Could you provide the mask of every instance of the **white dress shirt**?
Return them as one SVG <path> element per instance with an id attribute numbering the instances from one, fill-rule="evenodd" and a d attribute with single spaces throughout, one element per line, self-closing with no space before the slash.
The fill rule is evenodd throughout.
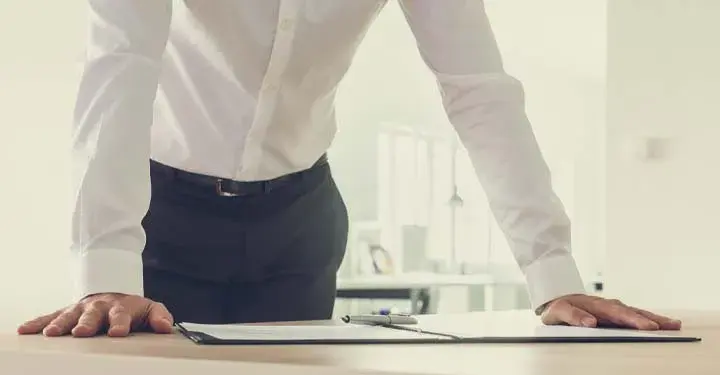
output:
<path id="1" fill-rule="evenodd" d="M 349 67 L 360 41 L 388 0 L 89 0 L 91 19 L 87 61 L 78 96 L 75 115 L 74 158 L 76 197 L 73 219 L 73 249 L 80 267 L 79 295 L 106 292 L 143 294 L 141 254 L 146 241 L 141 222 L 148 209 L 150 197 L 149 159 L 192 172 L 245 181 L 269 179 L 310 167 L 330 146 L 336 130 L 334 103 L 337 86 Z M 503 71 L 502 62 L 481 0 L 399 0 L 426 64 L 437 77 L 449 119 L 460 135 L 518 262 L 526 276 L 534 308 L 558 296 L 585 292 L 570 250 L 570 227 L 564 208 L 552 190 L 549 171 L 526 118 L 522 85 Z"/>

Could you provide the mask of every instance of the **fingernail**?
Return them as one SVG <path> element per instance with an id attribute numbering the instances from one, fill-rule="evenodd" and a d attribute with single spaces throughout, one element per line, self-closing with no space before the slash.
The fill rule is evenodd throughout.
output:
<path id="1" fill-rule="evenodd" d="M 593 327 L 595 324 L 594 320 L 590 318 L 586 318 L 582 319 L 582 322 L 581 322 L 584 327 Z"/>
<path id="2" fill-rule="evenodd" d="M 116 325 L 109 328 L 107 334 L 110 336 L 124 336 L 128 333 L 126 328 L 121 326 Z"/>
<path id="3" fill-rule="evenodd" d="M 53 335 L 58 333 L 59 329 L 59 327 L 52 325 L 51 326 L 47 326 L 43 331 L 43 334 L 46 335 Z"/>
<path id="4" fill-rule="evenodd" d="M 72 332 L 83 332 L 87 331 L 92 328 L 91 327 L 87 325 L 81 324 L 79 324 L 72 329 Z"/>

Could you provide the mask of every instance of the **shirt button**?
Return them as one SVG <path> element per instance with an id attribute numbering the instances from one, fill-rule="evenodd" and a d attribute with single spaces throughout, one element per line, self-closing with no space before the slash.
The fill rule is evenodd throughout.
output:
<path id="1" fill-rule="evenodd" d="M 278 88 L 279 87 L 275 84 L 270 83 L 265 85 L 265 91 L 276 91 Z"/>
<path id="2" fill-rule="evenodd" d="M 288 18 L 284 19 L 280 22 L 280 29 L 284 31 L 287 31 L 291 29 L 293 25 L 293 20 Z"/>

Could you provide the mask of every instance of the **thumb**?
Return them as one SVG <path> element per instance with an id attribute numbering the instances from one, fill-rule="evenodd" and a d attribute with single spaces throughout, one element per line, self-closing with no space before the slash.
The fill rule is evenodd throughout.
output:
<path id="1" fill-rule="evenodd" d="M 567 324 L 572 326 L 585 327 L 597 327 L 597 320 L 593 315 L 582 309 L 575 306 L 570 302 L 563 300 L 559 300 L 550 304 L 542 317 L 543 324 L 554 325 Z"/>
<path id="2" fill-rule="evenodd" d="M 173 325 L 173 317 L 167 309 L 162 303 L 153 302 L 150 308 L 148 316 L 148 325 L 154 332 L 159 333 L 171 333 Z"/>

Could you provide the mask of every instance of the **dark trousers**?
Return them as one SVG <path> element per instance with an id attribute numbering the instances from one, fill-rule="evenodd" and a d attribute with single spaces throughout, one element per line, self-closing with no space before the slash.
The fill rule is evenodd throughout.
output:
<path id="1" fill-rule="evenodd" d="M 270 191 L 230 197 L 219 195 L 214 189 L 181 179 L 182 172 L 153 162 L 151 167 L 152 197 L 149 211 L 143 223 L 147 236 L 147 244 L 143 254 L 145 296 L 165 304 L 177 322 L 190 322 L 211 324 L 328 319 L 332 314 L 336 292 L 336 274 L 345 252 L 348 227 L 347 210 L 332 177 L 328 163 L 320 164 Z"/>

